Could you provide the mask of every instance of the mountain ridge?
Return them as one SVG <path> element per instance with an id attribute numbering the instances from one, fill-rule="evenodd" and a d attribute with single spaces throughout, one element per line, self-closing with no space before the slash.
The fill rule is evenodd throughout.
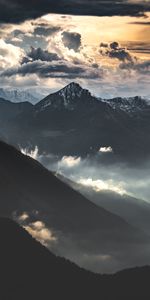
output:
<path id="1" fill-rule="evenodd" d="M 3 122 L 0 137 L 10 143 L 18 147 L 18 145 L 23 148 L 29 148 L 33 149 L 37 146 L 40 154 L 45 153 L 51 153 L 62 156 L 66 155 L 81 156 L 94 155 L 98 153 L 101 147 L 111 147 L 113 150 L 113 155 L 122 160 L 137 162 L 150 156 L 149 152 L 150 142 L 149 132 L 150 126 L 150 107 L 145 100 L 138 97 L 132 98 L 131 105 L 126 107 L 130 100 L 120 98 L 116 98 L 114 107 L 114 100 L 110 100 L 111 104 L 106 101 L 94 97 L 88 90 L 84 89 L 74 82 L 57 92 L 49 95 L 31 108 L 14 116 L 9 116 L 9 122 L 5 123 L 5 115 L 7 119 L 7 112 L 2 117 Z"/>
<path id="2" fill-rule="evenodd" d="M 64 101 L 64 107 L 68 108 L 69 107 L 69 103 L 73 101 L 73 100 L 76 102 L 78 98 L 82 97 L 84 96 L 88 98 L 88 99 L 87 103 L 92 100 L 93 102 L 97 100 L 101 102 L 105 103 L 109 105 L 114 109 L 120 109 L 128 113 L 136 112 L 136 110 L 147 108 L 149 106 L 148 101 L 140 96 L 128 97 L 118 97 L 109 99 L 105 99 L 92 95 L 90 91 L 87 89 L 82 88 L 81 85 L 75 82 L 72 82 L 63 88 L 53 93 L 48 95 L 35 105 L 37 107 L 42 106 L 43 108 L 52 105 L 57 109 L 57 105 L 54 105 L 54 101 L 50 101 L 52 97 L 55 97 L 55 102 L 57 102 L 56 96 L 62 97 Z M 58 106 L 62 103 L 58 102 Z M 45 106 L 43 105 L 44 103 L 45 101 Z"/>
<path id="3" fill-rule="evenodd" d="M 36 106 L 38 106 L 43 103 L 43 100 L 47 100 L 52 97 L 52 96 L 57 95 L 61 96 L 66 100 L 70 98 L 74 98 L 74 100 L 76 96 L 80 97 L 82 93 L 86 95 L 93 98 L 93 100 L 96 99 L 100 101 L 102 101 L 110 105 L 113 109 L 119 108 L 124 109 L 124 105 L 126 109 L 128 104 L 130 108 L 134 108 L 135 109 L 134 105 L 137 105 L 137 107 L 141 106 L 142 109 L 141 103 L 142 104 L 144 109 L 144 107 L 149 104 L 148 103 L 146 99 L 140 96 L 126 97 L 116 97 L 108 99 L 102 98 L 101 97 L 92 95 L 90 91 L 87 89 L 82 88 L 81 85 L 75 82 L 71 82 L 59 90 L 49 94 L 41 100 L 38 101 L 38 98 L 28 91 L 22 90 L 22 91 L 17 89 L 15 90 L 0 88 L 0 98 L 1 98 L 14 102 L 24 102 L 28 101 L 35 105 Z M 66 108 L 67 106 L 67 102 L 63 104 L 65 104 Z M 126 110 L 126 112 L 130 112 L 130 110 Z"/>

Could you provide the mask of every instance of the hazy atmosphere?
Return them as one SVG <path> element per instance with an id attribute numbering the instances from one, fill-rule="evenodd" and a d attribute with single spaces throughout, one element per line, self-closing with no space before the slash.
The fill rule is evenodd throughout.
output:
<path id="1" fill-rule="evenodd" d="M 0 279 L 1 283 L 0 299 L 28 299 L 34 300 L 63 298 L 67 300 L 82 299 L 123 300 L 150 299 L 149 283 L 150 269 L 150 0 L 61 0 L 57 2 L 53 0 L 0 0 L 0 234 L 1 238 L 0 255 Z"/>

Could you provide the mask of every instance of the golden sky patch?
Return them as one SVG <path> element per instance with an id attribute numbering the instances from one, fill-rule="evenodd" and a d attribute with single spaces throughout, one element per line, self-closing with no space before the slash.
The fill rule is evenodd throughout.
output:
<path id="1" fill-rule="evenodd" d="M 53 24 L 54 20 L 58 24 L 65 23 L 66 29 L 71 31 L 75 31 L 81 33 L 82 37 L 83 43 L 89 45 L 99 45 L 100 42 L 106 42 L 119 41 L 120 43 L 131 42 L 145 41 L 150 43 L 150 25 L 145 25 L 137 24 L 137 22 L 150 22 L 150 13 L 146 19 L 145 18 L 129 17 L 100 17 L 78 16 L 66 16 L 66 18 L 63 18 L 57 15 L 47 15 L 42 18 Z"/>

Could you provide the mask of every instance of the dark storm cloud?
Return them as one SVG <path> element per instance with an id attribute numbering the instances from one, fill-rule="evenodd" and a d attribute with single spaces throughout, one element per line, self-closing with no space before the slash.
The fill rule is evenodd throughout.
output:
<path id="1" fill-rule="evenodd" d="M 64 31 L 62 34 L 62 41 L 65 47 L 69 48 L 67 49 L 72 49 L 76 52 L 78 52 L 81 46 L 81 35 L 78 33 L 74 32 L 70 32 Z"/>
<path id="2" fill-rule="evenodd" d="M 82 0 L 61 0 L 57 1 L 51 0 L 13 0 L 15 1 L 9 0 L 0 0 L 0 23 L 17 23 L 27 19 L 31 19 L 36 18 L 48 13 L 72 14 L 79 15 L 109 16 L 118 15 L 130 15 L 139 16 L 143 15 L 148 11 L 150 11 L 150 3 L 143 1 L 137 3 L 135 2 L 130 2 L 126 0 Z"/>
<path id="3" fill-rule="evenodd" d="M 28 51 L 27 57 L 24 57 L 22 63 L 23 64 L 31 61 L 42 60 L 40 61 L 45 61 L 49 62 L 58 60 L 60 59 L 58 55 L 55 53 L 49 52 L 46 50 L 41 49 L 40 47 L 38 48 L 31 47 L 31 49 L 29 53 Z"/>
<path id="4" fill-rule="evenodd" d="M 107 56 L 111 58 L 115 58 L 121 61 L 126 62 L 126 61 L 131 62 L 133 61 L 133 57 L 130 53 L 126 48 L 122 48 L 119 44 L 118 42 L 113 42 L 109 44 L 108 45 L 104 43 L 101 43 L 100 46 L 100 54 L 105 55 L 103 56 Z"/>
<path id="5" fill-rule="evenodd" d="M 81 78 L 96 79 L 94 78 L 102 77 L 102 70 L 98 70 L 84 65 L 76 65 L 72 63 L 70 63 L 66 61 L 49 62 L 37 60 L 32 62 L 28 62 L 23 64 L 17 68 L 11 68 L 1 73 L 1 77 L 10 77 L 14 75 L 19 75 L 24 76 L 30 74 L 36 74 L 40 77 L 43 78 L 73 78 Z"/>

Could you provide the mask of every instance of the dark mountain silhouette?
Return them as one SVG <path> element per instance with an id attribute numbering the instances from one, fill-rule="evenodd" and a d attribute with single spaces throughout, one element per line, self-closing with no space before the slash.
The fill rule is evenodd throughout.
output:
<path id="1" fill-rule="evenodd" d="M 122 219 L 89 201 L 83 196 L 62 182 L 51 173 L 43 167 L 36 161 L 22 154 L 14 148 L 0 141 L 0 196 L 1 200 L 0 205 L 0 209 L 1 215 L 10 216 L 15 212 L 20 216 L 24 211 L 28 212 L 31 216 L 30 222 L 37 220 L 43 221 L 48 228 L 52 230 L 58 239 L 58 243 L 55 251 L 68 257 L 74 257 L 74 260 L 78 262 L 82 254 L 98 256 L 114 258 L 116 263 L 112 265 L 109 263 L 106 269 L 104 263 L 103 270 L 111 271 L 127 266 L 146 263 L 149 259 L 149 250 L 150 239 L 142 232 L 131 226 Z M 38 216 L 33 212 L 39 211 Z"/>
<path id="2" fill-rule="evenodd" d="M 18 300 L 33 299 L 31 300 L 46 299 L 92 299 L 111 300 L 109 299 L 120 300 L 130 300 L 139 299 L 148 300 L 150 296 L 149 283 L 150 267 L 145 267 L 128 270 L 112 275 L 97 275 L 79 268 L 74 264 L 62 258 L 57 257 L 50 252 L 38 242 L 33 239 L 28 233 L 14 222 L 8 219 L 0 218 L 0 235 L 1 239 L 0 250 L 0 280 L 1 284 L 0 295 L 1 299 L 9 300 L 13 299 Z"/>
<path id="3" fill-rule="evenodd" d="M 122 158 L 136 160 L 144 157 L 149 156 L 149 151 L 150 141 L 149 134 L 150 124 L 149 120 L 150 116 L 150 107 L 147 102 L 139 97 L 125 99 L 119 98 L 108 100 L 96 99 L 88 90 L 82 89 L 77 83 L 72 83 L 61 90 L 48 96 L 27 111 L 21 113 L 15 117 L 10 118 L 8 123 L 4 126 L 4 131 L 8 142 L 17 145 L 33 147 L 38 146 L 40 153 L 47 152 L 62 155 L 79 155 L 83 156 L 89 154 L 97 153 L 102 146 L 112 146 L 114 154 Z"/>

